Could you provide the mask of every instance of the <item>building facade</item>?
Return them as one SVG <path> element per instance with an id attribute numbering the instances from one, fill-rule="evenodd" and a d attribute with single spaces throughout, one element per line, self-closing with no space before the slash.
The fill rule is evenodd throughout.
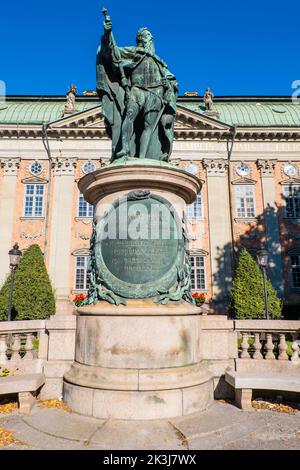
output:
<path id="1" fill-rule="evenodd" d="M 224 310 L 232 279 L 237 253 L 241 247 L 247 247 L 253 254 L 262 247 L 268 249 L 270 256 L 269 276 L 282 298 L 289 302 L 300 302 L 300 105 L 293 104 L 289 97 L 220 97 L 214 99 L 214 112 L 208 112 L 201 98 L 196 96 L 179 97 L 175 126 L 175 139 L 171 160 L 178 166 L 199 176 L 202 181 L 202 189 L 195 202 L 186 208 L 191 259 L 193 289 L 207 294 L 216 312 Z M 112 143 L 107 135 L 98 97 L 84 96 L 76 98 L 76 112 L 65 114 L 65 97 L 57 96 L 46 97 L 14 96 L 7 99 L 0 109 L 0 285 L 4 282 L 9 271 L 8 252 L 14 242 L 18 242 L 22 251 L 35 242 L 41 247 L 59 305 L 63 305 L 78 292 L 84 292 L 88 289 L 86 273 L 93 214 L 93 207 L 88 204 L 79 192 L 77 182 L 84 175 L 109 163 Z"/>

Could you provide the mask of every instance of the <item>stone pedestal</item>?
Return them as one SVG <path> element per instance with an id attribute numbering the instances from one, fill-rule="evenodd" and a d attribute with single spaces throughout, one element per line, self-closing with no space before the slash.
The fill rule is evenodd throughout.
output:
<path id="1" fill-rule="evenodd" d="M 100 271 L 112 290 L 126 301 L 126 305 L 114 305 L 101 300 L 94 305 L 78 308 L 75 361 L 64 377 L 64 399 L 73 410 L 82 414 L 104 419 L 154 419 L 181 416 L 200 411 L 208 407 L 213 402 L 213 376 L 207 369 L 201 357 L 200 324 L 201 310 L 185 301 L 175 302 L 171 301 L 164 305 L 153 302 L 153 292 L 158 293 L 170 283 L 176 282 L 178 257 L 174 257 L 174 265 L 164 271 L 164 264 L 158 268 L 151 263 L 135 271 L 137 254 L 134 247 L 132 263 L 120 239 L 117 243 L 117 252 L 121 257 L 126 255 L 126 266 L 130 267 L 128 275 L 130 282 L 126 282 L 127 270 L 120 270 L 120 276 L 115 268 L 118 258 L 113 262 L 110 258 L 105 262 L 105 254 L 101 258 Z M 158 199 L 173 207 L 181 227 L 184 216 L 185 203 L 192 203 L 202 183 L 195 177 L 168 164 L 150 162 L 145 165 L 142 161 L 119 166 L 111 165 L 86 176 L 79 182 L 79 187 L 86 200 L 95 205 L 95 223 L 106 217 L 107 207 L 133 191 L 141 190 L 150 194 L 154 201 Z M 153 258 L 163 256 L 168 260 L 164 251 L 153 253 Z M 154 250 L 148 239 L 143 249 Z M 95 244 L 98 251 L 101 243 L 96 240 Z M 139 298 L 144 292 L 148 298 Z M 165 250 L 163 241 L 160 250 Z M 156 268 L 158 281 L 154 276 Z M 128 296 L 123 294 L 128 288 Z"/>
<path id="2" fill-rule="evenodd" d="M 65 376 L 64 397 L 69 406 L 76 412 L 99 418 L 134 419 L 150 419 L 180 416 L 199 411 L 208 407 L 213 399 L 213 385 L 212 376 L 202 363 L 200 355 L 200 322 L 199 309 L 184 302 L 179 305 L 158 306 L 149 300 L 133 300 L 127 302 L 127 306 L 114 306 L 101 302 L 92 307 L 78 308 L 75 361 L 70 370 Z"/>

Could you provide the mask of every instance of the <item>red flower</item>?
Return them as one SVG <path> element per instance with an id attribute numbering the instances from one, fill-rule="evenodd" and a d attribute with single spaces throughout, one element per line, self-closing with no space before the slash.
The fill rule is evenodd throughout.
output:
<path id="1" fill-rule="evenodd" d="M 80 306 L 82 303 L 87 297 L 88 296 L 82 293 L 78 293 L 80 294 L 76 294 L 73 300 L 76 306 Z"/>
<path id="2" fill-rule="evenodd" d="M 194 292 L 192 295 L 193 299 L 194 298 L 197 305 L 200 304 L 204 303 L 206 299 L 204 293 Z"/>

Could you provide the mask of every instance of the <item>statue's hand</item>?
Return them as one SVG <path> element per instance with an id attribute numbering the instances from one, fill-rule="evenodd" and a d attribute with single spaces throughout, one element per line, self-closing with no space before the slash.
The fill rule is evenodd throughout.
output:
<path id="1" fill-rule="evenodd" d="M 111 21 L 107 19 L 106 21 L 105 19 L 104 25 L 104 29 L 106 33 L 108 33 L 112 31 L 112 23 Z"/>

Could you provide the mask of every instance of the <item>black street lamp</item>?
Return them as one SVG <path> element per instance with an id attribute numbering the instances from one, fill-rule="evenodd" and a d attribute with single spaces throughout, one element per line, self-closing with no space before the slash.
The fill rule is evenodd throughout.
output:
<path id="1" fill-rule="evenodd" d="M 265 306 L 266 315 L 266 319 L 269 320 L 269 313 L 268 298 L 266 280 L 266 269 L 268 265 L 268 251 L 266 250 L 261 250 L 257 252 L 257 255 L 258 263 L 261 268 L 263 273 L 264 285 Z"/>
<path id="2" fill-rule="evenodd" d="M 14 277 L 15 271 L 19 264 L 21 255 L 22 254 L 17 243 L 15 243 L 13 247 L 9 252 L 10 266 L 11 272 L 11 276 L 10 293 L 9 298 L 8 317 L 8 321 L 11 321 L 12 301 L 13 301 L 13 293 Z"/>

